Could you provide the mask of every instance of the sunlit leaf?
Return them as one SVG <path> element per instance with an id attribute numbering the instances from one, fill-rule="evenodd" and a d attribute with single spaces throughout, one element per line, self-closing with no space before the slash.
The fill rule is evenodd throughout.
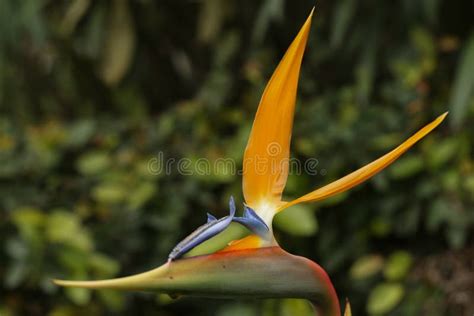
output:
<path id="1" fill-rule="evenodd" d="M 355 13 L 357 1 L 351 0 L 344 0 L 339 2 L 334 12 L 332 20 L 331 45 L 334 47 L 338 47 L 343 40 L 352 18 Z"/>
<path id="2" fill-rule="evenodd" d="M 62 210 L 54 210 L 48 218 L 48 221 L 46 229 L 46 235 L 49 241 L 53 243 L 58 243 L 73 247 L 86 251 L 92 249 L 92 242 L 89 235 L 82 227 L 78 217 L 73 213 Z"/>
<path id="3" fill-rule="evenodd" d="M 67 144 L 71 146 L 81 146 L 88 142 L 93 135 L 96 126 L 94 121 L 85 119 L 86 120 L 80 120 L 71 124 L 68 129 Z"/>
<path id="4" fill-rule="evenodd" d="M 368 299 L 367 306 L 367 310 L 370 315 L 379 315 L 387 313 L 394 309 L 398 305 L 402 298 L 404 294 L 404 289 L 402 285 L 397 283 L 383 283 L 378 285 L 372 290 Z"/>
<path id="5" fill-rule="evenodd" d="M 91 291 L 87 289 L 79 288 L 68 288 L 67 290 L 66 288 L 66 293 L 69 299 L 73 302 L 78 305 L 85 305 L 90 301 L 91 295 Z"/>
<path id="6" fill-rule="evenodd" d="M 316 233 L 318 229 L 318 223 L 313 210 L 310 206 L 306 205 L 296 205 L 288 211 L 281 212 L 275 216 L 274 223 L 275 227 L 283 231 L 293 235 L 300 236 L 310 236 Z"/>
<path id="7" fill-rule="evenodd" d="M 109 309 L 114 312 L 117 312 L 122 309 L 125 305 L 125 298 L 124 300 L 125 293 L 119 292 L 120 291 L 106 290 L 101 290 L 97 291 L 99 296 L 104 302 L 108 308 Z"/>
<path id="8" fill-rule="evenodd" d="M 453 127 L 459 127 L 462 123 L 469 108 L 468 105 L 473 103 L 469 100 L 473 98 L 474 90 L 474 71 L 471 70 L 474 69 L 474 35 L 471 36 L 463 49 L 461 57 L 458 64 L 455 81 L 454 81 L 450 100 L 449 104 L 452 115 L 450 120 Z"/>
<path id="9" fill-rule="evenodd" d="M 284 2 L 283 0 L 265 0 L 262 5 L 259 11 L 253 31 L 252 37 L 254 42 L 260 43 L 263 39 L 271 22 L 281 20 L 283 16 Z"/>
<path id="10" fill-rule="evenodd" d="M 371 276 L 379 272 L 383 268 L 384 262 L 383 258 L 379 255 L 369 255 L 362 257 L 358 258 L 356 262 L 355 261 L 350 270 L 350 274 L 353 279 L 363 279 Z"/>
<path id="11" fill-rule="evenodd" d="M 250 306 L 246 304 L 242 304 L 242 303 L 238 304 L 234 303 L 235 304 L 227 304 L 217 312 L 217 316 L 257 316 L 255 309 Z"/>
<path id="12" fill-rule="evenodd" d="M 405 251 L 398 251 L 392 254 L 391 254 L 384 269 L 384 273 L 385 277 L 389 280 L 394 281 L 404 278 L 408 272 L 411 266 L 413 260 L 411 255 Z"/>
<path id="13" fill-rule="evenodd" d="M 393 177 L 397 179 L 401 179 L 409 177 L 423 170 L 424 164 L 422 157 L 415 155 L 410 155 L 412 156 L 403 157 L 391 168 L 390 173 Z"/>
<path id="14" fill-rule="evenodd" d="M 104 151 L 91 151 L 81 156 L 77 162 L 77 167 L 80 172 L 85 175 L 95 175 L 103 172 L 111 163 L 110 158 L 108 153 Z"/>
<path id="15" fill-rule="evenodd" d="M 92 191 L 93 196 L 97 201 L 108 204 L 112 204 L 120 202 L 124 200 L 128 196 L 128 192 L 126 188 L 121 185 L 117 183 L 111 182 L 104 182 L 94 187 Z"/>
<path id="16" fill-rule="evenodd" d="M 84 15 L 88 8 L 90 4 L 91 0 L 75 0 L 70 3 L 64 16 L 61 25 L 61 33 L 67 36 L 71 34 L 74 30 L 77 24 Z"/>
<path id="17" fill-rule="evenodd" d="M 130 9 L 128 4 L 128 0 L 114 0 L 110 2 L 112 7 L 109 13 L 109 23 L 106 40 L 101 63 L 100 73 L 105 83 L 112 86 L 116 85 L 124 77 L 130 66 L 135 48 L 135 33 L 133 21 Z"/>
<path id="18" fill-rule="evenodd" d="M 131 191 L 129 196 L 128 197 L 128 202 L 129 206 L 133 209 L 136 209 L 141 207 L 147 202 L 156 194 L 157 190 L 157 186 L 155 185 L 151 182 L 143 182 Z"/>
<path id="19" fill-rule="evenodd" d="M 227 2 L 216 0 L 206 0 L 201 2 L 201 8 L 199 11 L 199 16 L 197 24 L 197 30 L 198 38 L 201 42 L 206 43 L 212 43 L 215 39 L 221 29 L 222 24 L 227 11 Z"/>
<path id="20" fill-rule="evenodd" d="M 283 316 L 291 316 L 295 315 L 302 316 L 314 316 L 314 310 L 310 303 L 308 301 L 299 299 L 285 299 L 280 302 L 280 315 Z"/>
<path id="21" fill-rule="evenodd" d="M 430 165 L 435 168 L 438 168 L 449 161 L 451 159 L 457 154 L 459 153 L 459 142 L 454 139 L 446 139 L 448 140 L 439 141 L 429 154 L 427 158 Z"/>

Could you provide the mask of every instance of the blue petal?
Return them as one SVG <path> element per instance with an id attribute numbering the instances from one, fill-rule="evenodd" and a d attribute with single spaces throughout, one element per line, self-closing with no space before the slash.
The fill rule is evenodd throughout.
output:
<path id="1" fill-rule="evenodd" d="M 173 260 L 180 257 L 189 251 L 203 242 L 218 234 L 227 228 L 230 224 L 234 218 L 235 213 L 236 209 L 235 204 L 233 197 L 231 197 L 229 203 L 230 215 L 222 218 L 218 220 L 212 215 L 208 213 L 208 219 L 207 223 L 197 228 L 194 232 L 189 235 L 179 243 L 177 244 L 169 255 L 169 260 Z"/>
<path id="2" fill-rule="evenodd" d="M 207 213 L 207 223 L 214 221 L 218 220 L 217 219 L 217 218 L 212 215 L 213 214 Z"/>
<path id="3" fill-rule="evenodd" d="M 246 206 L 245 207 L 243 217 L 234 217 L 232 221 L 242 224 L 254 233 L 264 238 L 268 235 L 269 229 L 265 222 L 258 216 L 254 210 Z"/>
<path id="4" fill-rule="evenodd" d="M 231 196 L 229 201 L 229 205 L 230 215 L 232 217 L 234 217 L 236 210 L 235 202 L 233 196 Z"/>

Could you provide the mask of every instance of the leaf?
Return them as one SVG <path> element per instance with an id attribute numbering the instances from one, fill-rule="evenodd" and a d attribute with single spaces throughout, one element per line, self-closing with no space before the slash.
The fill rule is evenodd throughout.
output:
<path id="1" fill-rule="evenodd" d="M 81 288 L 70 288 L 66 289 L 66 294 L 71 301 L 78 305 L 85 305 L 90 301 L 91 295 L 90 290 Z"/>
<path id="2" fill-rule="evenodd" d="M 43 225 L 45 218 L 44 213 L 39 210 L 34 208 L 25 207 L 17 209 L 12 212 L 12 221 L 21 229 L 23 228 L 28 229 L 28 227 L 33 227 L 35 228 Z"/>
<path id="3" fill-rule="evenodd" d="M 471 196 L 474 196 L 474 174 L 470 174 L 472 175 L 467 175 L 464 179 L 464 188 L 468 191 Z"/>
<path id="4" fill-rule="evenodd" d="M 392 229 L 392 225 L 390 222 L 383 218 L 374 218 L 370 224 L 370 230 L 372 234 L 378 237 L 384 237 L 388 235 L 391 231 Z"/>
<path id="5" fill-rule="evenodd" d="M 373 31 L 367 41 L 364 50 L 361 56 L 358 64 L 355 70 L 355 74 L 357 82 L 357 95 L 359 100 L 364 103 L 368 102 L 372 92 L 375 77 L 376 65 L 376 37 Z"/>
<path id="6" fill-rule="evenodd" d="M 351 20 L 356 10 L 356 1 L 352 0 L 344 0 L 338 3 L 336 10 L 335 8 L 335 13 L 332 20 L 332 25 L 330 38 L 331 46 L 333 47 L 337 47 L 342 43 L 345 34 L 349 26 Z"/>
<path id="7" fill-rule="evenodd" d="M 6 288 L 15 288 L 20 286 L 21 282 L 25 281 L 26 277 L 27 278 L 30 271 L 27 264 L 23 262 L 16 262 L 16 264 L 10 266 L 6 271 L 4 279 L 2 283 L 4 284 Z"/>
<path id="8" fill-rule="evenodd" d="M 200 42 L 208 44 L 214 42 L 222 27 L 227 10 L 227 2 L 216 0 L 206 0 L 201 2 L 201 7 L 199 11 L 199 17 L 197 23 L 197 37 Z"/>
<path id="9" fill-rule="evenodd" d="M 431 24 L 435 24 L 436 23 L 439 16 L 440 0 L 423 0 L 421 1 L 425 16 L 427 17 Z"/>
<path id="10" fill-rule="evenodd" d="M 387 313 L 394 309 L 400 302 L 404 294 L 404 289 L 402 285 L 398 283 L 383 283 L 376 286 L 371 292 L 368 301 L 367 306 L 367 310 L 369 314 L 374 315 L 378 315 Z"/>
<path id="11" fill-rule="evenodd" d="M 0 304 L 0 315 L 5 316 L 14 316 L 13 311 L 11 311 L 11 309 L 7 306 L 1 306 Z"/>
<path id="12" fill-rule="evenodd" d="M 119 264 L 115 261 L 109 258 L 108 257 L 98 253 L 93 253 L 88 260 L 88 262 L 91 267 L 94 271 L 96 275 L 100 275 L 103 277 L 111 277 L 115 275 L 119 270 Z"/>
<path id="13" fill-rule="evenodd" d="M 248 305 L 240 304 L 226 304 L 225 306 L 218 311 L 217 316 L 257 316 L 255 309 Z"/>
<path id="14" fill-rule="evenodd" d="M 124 307 L 126 301 L 124 298 L 124 293 L 119 292 L 110 290 L 99 290 L 98 293 L 100 297 L 104 302 L 107 306 L 108 308 L 114 312 L 116 312 L 120 310 Z"/>
<path id="15" fill-rule="evenodd" d="M 448 222 L 453 215 L 451 207 L 449 202 L 442 198 L 438 198 L 433 201 L 429 210 L 427 217 L 426 224 L 428 231 L 434 232 L 440 228 L 441 224 Z"/>
<path id="16" fill-rule="evenodd" d="M 108 182 L 100 184 L 93 189 L 92 194 L 97 201 L 107 204 L 112 204 L 122 202 L 127 196 L 127 190 L 122 186 L 116 183 L 106 183 Z"/>
<path id="17" fill-rule="evenodd" d="M 465 244 L 468 236 L 467 229 L 465 226 L 459 224 L 460 228 L 456 225 L 451 225 L 453 226 L 450 226 L 446 233 L 447 239 L 451 248 L 460 250 Z"/>
<path id="18" fill-rule="evenodd" d="M 299 299 L 285 299 L 280 302 L 280 314 L 278 315 L 285 316 L 291 316 L 295 315 L 302 316 L 312 316 L 314 315 L 314 311 L 311 305 L 307 301 Z"/>
<path id="19" fill-rule="evenodd" d="M 400 159 L 397 163 L 393 165 L 390 171 L 391 176 L 396 179 L 401 179 L 409 177 L 423 170 L 424 166 L 423 160 L 420 156 L 416 155 L 411 155 Z"/>
<path id="20" fill-rule="evenodd" d="M 84 175 L 96 175 L 102 173 L 106 169 L 107 169 L 110 164 L 110 159 L 107 152 L 103 151 L 91 151 L 81 156 L 77 162 L 76 166 L 79 171 Z"/>
<path id="21" fill-rule="evenodd" d="M 109 24 L 104 50 L 101 63 L 100 72 L 102 78 L 105 83 L 110 86 L 114 86 L 119 83 L 126 73 L 131 63 L 135 46 L 135 36 L 132 18 L 127 0 L 114 0 L 111 4 L 112 7 L 110 11 Z"/>
<path id="22" fill-rule="evenodd" d="M 440 167 L 451 159 L 457 154 L 459 153 L 459 142 L 454 138 L 450 138 L 443 141 L 438 142 L 437 145 L 432 147 L 430 151 L 429 155 L 427 155 L 428 161 L 431 167 L 438 168 Z"/>
<path id="23" fill-rule="evenodd" d="M 474 91 L 474 34 L 472 34 L 463 50 L 462 55 L 457 68 L 455 81 L 452 88 L 452 92 L 449 104 L 451 114 L 450 121 L 452 126 L 456 128 L 460 128 L 470 104 L 469 99 L 473 97 Z"/>
<path id="24" fill-rule="evenodd" d="M 279 21 L 282 19 L 284 10 L 284 0 L 265 0 L 260 9 L 256 21 L 255 25 L 253 28 L 252 40 L 257 43 L 261 43 L 269 27 L 271 22 L 275 21 Z"/>
<path id="25" fill-rule="evenodd" d="M 387 263 L 384 269 L 384 275 L 388 280 L 393 281 L 399 280 L 405 277 L 409 270 L 411 266 L 413 261 L 412 257 L 409 252 L 403 251 L 397 251 L 392 254 L 389 258 Z"/>
<path id="26" fill-rule="evenodd" d="M 61 23 L 60 29 L 62 34 L 65 36 L 69 36 L 74 30 L 79 22 L 86 12 L 92 0 L 74 0 L 69 5 Z"/>
<path id="27" fill-rule="evenodd" d="M 313 211 L 310 206 L 304 205 L 295 205 L 289 210 L 282 212 L 278 213 L 275 217 L 274 221 L 274 225 L 283 231 L 290 234 L 298 236 L 310 236 L 314 234 L 318 231 L 318 223 L 313 213 Z"/>
<path id="28" fill-rule="evenodd" d="M 383 267 L 384 262 L 383 258 L 379 255 L 368 255 L 360 258 L 355 261 L 350 270 L 350 275 L 352 279 L 363 279 L 371 276 L 379 272 Z"/>
<path id="29" fill-rule="evenodd" d="M 143 182 L 131 191 L 128 200 L 129 207 L 133 208 L 131 209 L 136 209 L 140 208 L 154 196 L 157 190 L 157 186 L 154 183 L 150 182 Z"/>
<path id="30" fill-rule="evenodd" d="M 84 37 L 79 39 L 77 44 L 76 49 L 82 55 L 88 58 L 96 60 L 100 58 L 104 44 L 104 40 L 106 36 L 107 32 L 106 26 L 107 10 L 106 2 L 102 2 L 94 5 L 94 7 L 91 11 L 90 16 L 86 19 L 84 27 Z"/>
<path id="31" fill-rule="evenodd" d="M 82 227 L 79 218 L 73 213 L 60 210 L 54 210 L 48 218 L 48 221 L 46 229 L 46 235 L 49 241 L 55 243 L 59 243 L 73 247 L 78 249 L 87 251 L 92 249 L 92 242 L 90 237 Z"/>
<path id="32" fill-rule="evenodd" d="M 78 121 L 71 124 L 68 130 L 67 143 L 70 146 L 76 147 L 84 145 L 88 142 L 93 135 L 95 131 L 95 122 L 87 119 L 83 119 Z"/>
<path id="33" fill-rule="evenodd" d="M 12 221 L 19 230 L 21 235 L 28 243 L 32 243 L 36 244 L 41 241 L 41 228 L 44 226 L 46 218 L 45 214 L 41 211 L 37 209 L 33 208 L 26 207 L 17 209 L 12 212 Z"/>

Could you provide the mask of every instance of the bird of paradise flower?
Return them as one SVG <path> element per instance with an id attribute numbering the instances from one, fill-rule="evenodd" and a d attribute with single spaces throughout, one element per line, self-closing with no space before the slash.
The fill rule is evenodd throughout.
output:
<path id="1" fill-rule="evenodd" d="M 299 72 L 311 24 L 313 10 L 274 72 L 263 93 L 244 154 L 243 169 L 243 192 L 246 204 L 246 210 L 243 217 L 234 217 L 235 207 L 232 200 L 230 204 L 231 215 L 219 220 L 208 214 L 208 223 L 202 226 L 182 242 L 173 250 L 167 263 L 151 271 L 127 277 L 108 280 L 90 281 L 53 280 L 58 285 L 70 287 L 140 290 L 148 290 L 167 293 L 171 295 L 189 295 L 211 297 L 292 298 L 305 298 L 312 302 L 319 315 L 332 316 L 341 315 L 341 310 L 336 292 L 327 273 L 317 264 L 306 258 L 292 255 L 284 251 L 278 244 L 273 235 L 272 221 L 275 214 L 298 203 L 313 202 L 325 199 L 350 189 L 368 179 L 389 165 L 442 122 L 447 113 L 440 116 L 417 132 L 400 145 L 388 153 L 363 167 L 329 184 L 291 201 L 282 201 L 282 195 L 288 176 L 288 161 L 290 154 L 290 144 Z M 230 242 L 228 246 L 213 254 L 183 258 L 182 254 L 223 230 L 232 220 L 248 226 L 253 233 L 242 239 Z M 346 303 L 345 315 L 350 315 L 350 305 Z M 278 150 L 270 150 L 274 145 Z"/>

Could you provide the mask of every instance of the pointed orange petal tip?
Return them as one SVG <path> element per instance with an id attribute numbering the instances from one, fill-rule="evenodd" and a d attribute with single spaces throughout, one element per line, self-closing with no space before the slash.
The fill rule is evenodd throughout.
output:
<path id="1" fill-rule="evenodd" d="M 445 119 L 445 118 L 449 113 L 449 111 L 446 111 L 446 112 L 439 116 L 440 119 L 441 117 L 441 121 Z"/>

